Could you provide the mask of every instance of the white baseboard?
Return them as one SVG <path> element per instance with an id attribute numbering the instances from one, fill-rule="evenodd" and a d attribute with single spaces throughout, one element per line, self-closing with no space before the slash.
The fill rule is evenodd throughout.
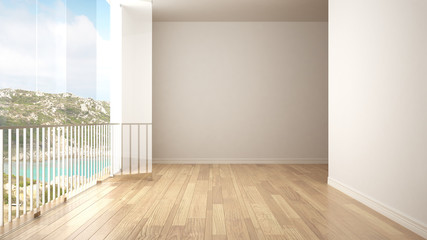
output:
<path id="1" fill-rule="evenodd" d="M 328 159 L 326 158 L 153 158 L 153 164 L 328 164 Z"/>
<path id="2" fill-rule="evenodd" d="M 427 238 L 427 226 L 425 226 L 421 223 L 403 214 L 392 208 L 387 206 L 380 202 L 371 198 L 356 190 L 332 178 L 328 177 L 328 183 L 329 185 L 346 194 L 369 207 L 399 224 L 416 233 L 424 238 Z"/>

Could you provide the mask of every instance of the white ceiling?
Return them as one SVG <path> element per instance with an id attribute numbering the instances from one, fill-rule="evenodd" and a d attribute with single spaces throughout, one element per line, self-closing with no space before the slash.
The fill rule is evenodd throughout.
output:
<path id="1" fill-rule="evenodd" d="M 153 0 L 153 20 L 156 21 L 328 21 L 328 0 Z"/>

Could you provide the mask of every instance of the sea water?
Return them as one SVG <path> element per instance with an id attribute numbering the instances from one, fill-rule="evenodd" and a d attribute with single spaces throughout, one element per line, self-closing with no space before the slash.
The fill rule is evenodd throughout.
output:
<path id="1" fill-rule="evenodd" d="M 90 177 L 94 175 L 98 172 L 98 169 L 102 170 L 110 166 L 110 161 L 101 161 L 101 166 L 98 165 L 98 161 L 84 160 L 80 160 L 78 161 L 69 159 L 68 172 L 68 176 L 83 176 Z M 48 181 L 48 173 L 50 170 L 50 181 L 52 181 L 54 172 L 55 172 L 55 177 L 62 176 L 67 176 L 67 172 L 66 165 L 67 160 L 62 161 L 64 160 L 55 160 L 55 168 L 53 168 L 53 160 L 50 160 L 50 165 L 48 168 L 48 162 L 46 159 L 44 162 L 44 168 L 42 168 L 42 162 L 43 161 L 39 160 L 39 180 L 42 181 L 43 172 L 44 170 L 45 177 L 44 181 Z M 33 180 L 37 180 L 37 164 L 36 160 L 33 160 Z M 29 160 L 26 163 L 26 176 L 29 180 L 31 171 L 30 166 L 31 164 Z M 9 165 L 8 160 L 4 160 L 3 167 L 4 173 L 8 175 Z M 21 159 L 19 169 L 19 176 L 24 176 L 24 164 Z M 16 161 L 11 161 L 12 169 L 12 175 L 16 175 Z"/>

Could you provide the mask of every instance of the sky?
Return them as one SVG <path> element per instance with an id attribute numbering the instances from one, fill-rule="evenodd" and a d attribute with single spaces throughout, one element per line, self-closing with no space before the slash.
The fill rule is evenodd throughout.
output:
<path id="1" fill-rule="evenodd" d="M 32 90 L 53 93 L 69 92 L 82 97 L 90 97 L 95 99 L 109 101 L 109 80 L 110 72 L 109 41 L 110 37 L 109 26 L 109 6 L 106 0 L 0 0 L 0 88 L 10 88 Z"/>

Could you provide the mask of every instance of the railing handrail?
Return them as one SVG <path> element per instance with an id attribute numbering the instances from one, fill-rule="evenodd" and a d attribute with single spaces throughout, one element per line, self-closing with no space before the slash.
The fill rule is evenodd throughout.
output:
<path id="1" fill-rule="evenodd" d="M 27 128 L 25 129 L 32 128 L 39 128 L 58 127 L 64 127 L 83 126 L 95 126 L 106 125 L 110 126 L 119 125 L 152 125 L 152 123 L 84 123 L 82 124 L 72 124 L 52 125 L 38 125 L 18 126 L 0 126 L 0 129 L 4 130 L 11 129 L 22 129 Z"/>
<path id="2" fill-rule="evenodd" d="M 8 178 L 4 182 L 4 177 L 0 177 L 0 227 L 6 222 L 12 222 L 12 210 L 16 219 L 30 212 L 36 216 L 40 216 L 40 207 L 57 199 L 68 199 L 96 184 L 101 179 L 108 177 L 113 177 L 116 173 L 127 174 L 123 169 L 129 169 L 129 174 L 151 173 L 152 156 L 151 145 L 152 123 L 122 122 L 124 123 L 95 123 L 44 125 L 12 126 L 0 126 L 0 173 L 7 174 Z M 126 142 L 126 151 L 124 145 L 125 139 L 123 135 L 124 131 L 129 134 L 129 142 Z M 137 142 L 131 142 L 135 133 L 131 132 L 136 132 Z M 4 191 L 8 196 L 6 201 L 2 195 Z M 129 158 L 128 167 L 126 163 L 125 158 Z M 131 147 L 137 143 L 136 149 Z M 132 164 L 135 160 L 138 164 Z M 7 168 L 7 172 L 3 171 Z"/>

